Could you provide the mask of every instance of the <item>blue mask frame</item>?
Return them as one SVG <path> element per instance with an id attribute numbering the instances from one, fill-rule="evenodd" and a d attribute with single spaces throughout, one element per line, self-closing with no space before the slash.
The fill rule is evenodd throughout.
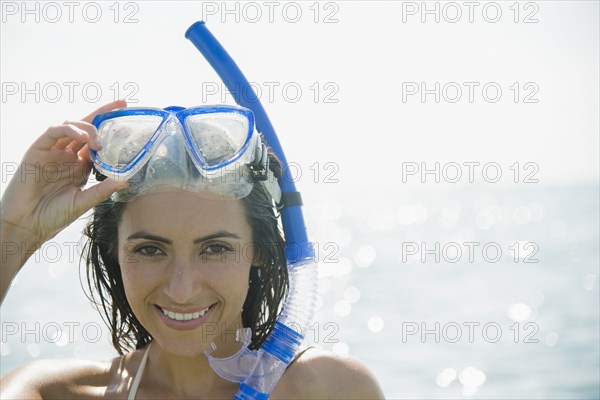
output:
<path id="1" fill-rule="evenodd" d="M 142 167 L 164 136 L 163 129 L 164 124 L 171 118 L 176 118 L 180 123 L 186 148 L 193 162 L 200 170 L 208 173 L 221 170 L 238 160 L 247 150 L 252 138 L 256 134 L 254 130 L 254 116 L 251 110 L 243 107 L 222 105 L 215 106 L 201 106 L 188 108 L 173 106 L 162 109 L 158 108 L 126 108 L 98 115 L 93 119 L 92 123 L 98 130 L 105 121 L 116 118 L 130 116 L 157 116 L 162 118 L 155 131 L 133 159 L 123 167 L 119 167 L 103 162 L 98 151 L 91 149 L 91 157 L 97 170 L 103 174 L 115 178 L 122 176 L 129 177 L 138 169 Z M 248 127 L 243 144 L 233 155 L 217 165 L 208 165 L 203 158 L 200 149 L 196 145 L 192 135 L 187 126 L 186 121 L 188 117 L 203 114 L 214 114 L 216 113 L 233 113 L 243 116 L 247 121 Z"/>

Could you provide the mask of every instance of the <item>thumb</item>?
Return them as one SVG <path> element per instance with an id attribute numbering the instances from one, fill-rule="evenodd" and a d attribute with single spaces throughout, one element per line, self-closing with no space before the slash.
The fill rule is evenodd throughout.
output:
<path id="1" fill-rule="evenodd" d="M 75 200 L 75 212 L 79 215 L 84 213 L 101 202 L 107 199 L 110 195 L 116 191 L 127 188 L 130 184 L 127 182 L 116 182 L 109 178 L 106 179 L 91 187 L 78 193 Z"/>

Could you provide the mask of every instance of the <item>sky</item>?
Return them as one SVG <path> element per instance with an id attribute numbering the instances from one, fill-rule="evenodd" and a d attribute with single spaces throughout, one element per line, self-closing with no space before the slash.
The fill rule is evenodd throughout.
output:
<path id="1" fill-rule="evenodd" d="M 480 2 L 376 2 L 354 1 L 328 2 L 73 2 L 6 2 L 2 2 L 1 49 L 1 133 L 2 181 L 4 187 L 29 144 L 49 126 L 83 116 L 108 101 L 125 96 L 132 106 L 164 107 L 234 102 L 214 72 L 183 34 L 192 23 L 203 19 L 239 65 L 256 88 L 288 156 L 309 191 L 332 181 L 351 191 L 370 184 L 396 188 L 402 185 L 438 181 L 451 184 L 490 183 L 500 171 L 499 184 L 535 179 L 540 183 L 561 184 L 598 181 L 599 85 L 599 7 L 596 1 Z"/>

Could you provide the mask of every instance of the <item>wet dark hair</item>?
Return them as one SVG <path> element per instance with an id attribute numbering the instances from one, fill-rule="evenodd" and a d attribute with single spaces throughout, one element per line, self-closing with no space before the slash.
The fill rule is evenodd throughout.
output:
<path id="1" fill-rule="evenodd" d="M 87 239 L 83 254 L 86 264 L 87 285 L 90 293 L 88 297 L 95 305 L 111 332 L 112 344 L 120 355 L 144 346 L 152 340 L 151 336 L 138 320 L 132 310 L 126 297 L 118 260 L 118 226 L 127 203 L 113 201 L 109 199 L 96 206 L 90 220 L 83 231 Z M 279 216 L 270 195 L 262 184 L 255 184 L 249 195 L 241 199 L 246 217 L 252 231 L 255 259 L 260 260 L 260 265 L 253 265 L 250 269 L 249 288 L 242 312 L 243 325 L 252 329 L 251 349 L 258 349 L 265 341 L 272 330 L 287 295 L 289 283 L 284 247 L 285 242 L 278 221 Z M 281 176 L 281 164 L 269 149 L 269 167 L 278 180 Z"/>

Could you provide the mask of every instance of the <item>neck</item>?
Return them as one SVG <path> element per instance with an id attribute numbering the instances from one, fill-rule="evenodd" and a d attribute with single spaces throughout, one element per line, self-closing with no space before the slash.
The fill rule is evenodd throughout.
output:
<path id="1" fill-rule="evenodd" d="M 155 388 L 158 393 L 165 393 L 179 398 L 184 397 L 200 397 L 217 394 L 221 397 L 227 397 L 232 398 L 239 387 L 239 384 L 225 380 L 214 372 L 203 352 L 193 355 L 180 355 L 162 347 L 157 341 L 153 340 L 149 351 L 144 380 L 146 382 L 152 382 L 149 387 Z M 212 354 L 216 357 L 223 357 L 233 355 L 241 348 L 242 344 L 235 341 L 230 340 L 223 342 L 217 342 L 217 351 Z"/>

